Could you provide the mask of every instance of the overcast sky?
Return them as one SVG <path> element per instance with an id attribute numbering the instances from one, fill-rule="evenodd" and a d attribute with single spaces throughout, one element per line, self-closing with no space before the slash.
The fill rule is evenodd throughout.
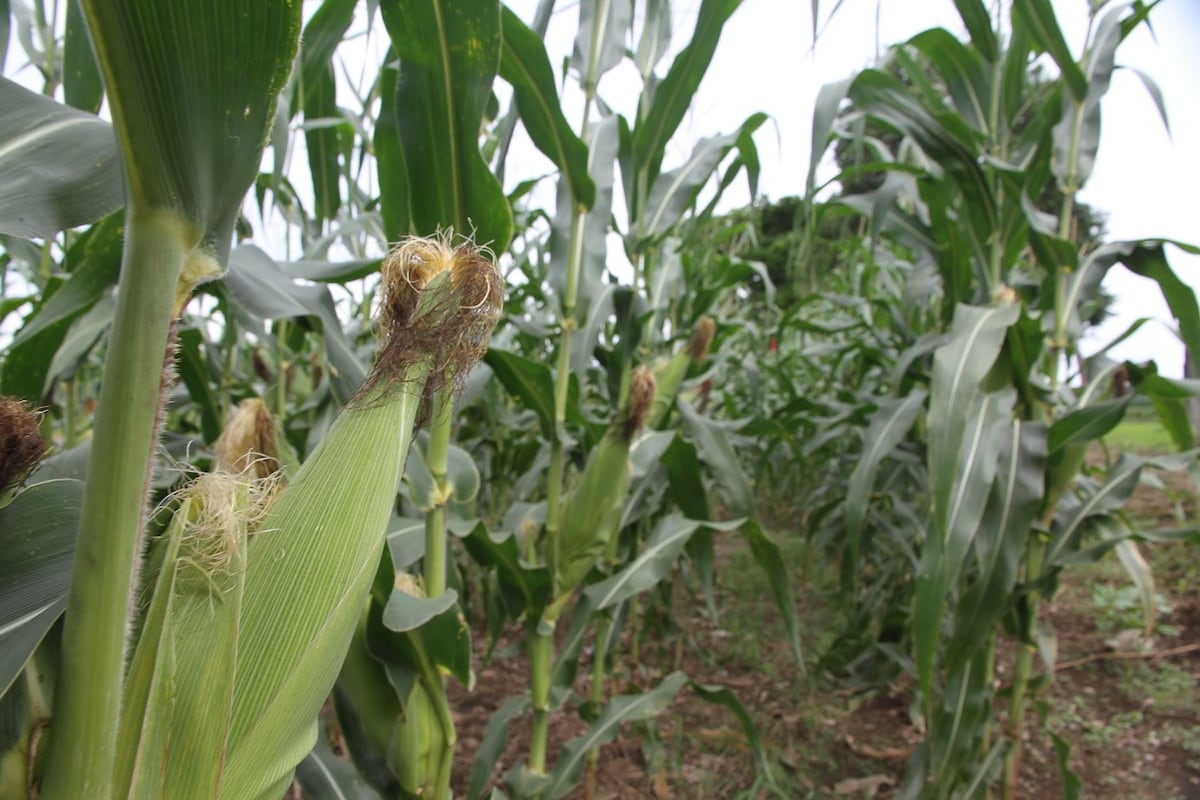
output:
<path id="1" fill-rule="evenodd" d="M 849 76 L 873 62 L 878 48 L 905 40 L 925 28 L 940 26 L 964 33 L 952 0 L 844 0 L 812 50 L 810 3 L 803 0 L 745 0 L 725 27 L 712 66 L 680 131 L 677 158 L 682 161 L 695 138 L 729 131 L 752 113 L 765 110 L 773 120 L 756 135 L 763 164 L 759 190 L 773 198 L 802 193 L 809 160 L 812 110 L 816 93 L 823 84 Z M 1108 231 L 1112 239 L 1159 237 L 1200 242 L 1196 194 L 1200 183 L 1200 1 L 1165 0 L 1151 15 L 1155 38 L 1142 26 L 1118 50 L 1118 64 L 1136 67 L 1154 78 L 1163 91 L 1172 131 L 1169 138 L 1150 97 L 1132 70 L 1117 70 L 1104 104 L 1101 146 L 1094 172 L 1080 197 L 1109 216 Z M 1092 352 L 1142 316 L 1171 319 L 1156 285 L 1117 266 L 1105 284 L 1118 296 L 1117 317 L 1084 344 Z M 1179 375 L 1183 349 L 1165 324 L 1152 322 L 1113 353 L 1122 358 L 1157 359 L 1164 374 Z M 559 3 L 546 39 L 552 63 L 560 64 L 578 25 L 578 4 Z M 632 113 L 639 86 L 633 71 L 617 69 L 602 80 L 602 97 L 623 113 Z M 1081 51 L 1086 28 L 1088 0 L 1055 0 L 1061 26 L 1076 55 Z M 676 47 L 689 37 L 700 0 L 675 0 L 674 8 Z M 1200 261 L 1172 249 L 1169 255 L 1174 269 L 1193 286 L 1200 286 Z M 537 0 L 516 0 L 510 4 L 524 20 L 532 20 Z M 749 198 L 741 187 L 730 200 L 743 203 Z M 570 113 L 573 101 L 568 93 L 563 102 Z M 822 10 L 831 9 L 836 3 L 824 0 Z"/>

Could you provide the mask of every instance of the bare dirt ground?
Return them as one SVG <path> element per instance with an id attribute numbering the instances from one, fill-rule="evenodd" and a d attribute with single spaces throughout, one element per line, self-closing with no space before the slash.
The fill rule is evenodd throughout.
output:
<path id="1" fill-rule="evenodd" d="M 921 738 L 907 713 L 912 691 L 906 679 L 864 694 L 816 682 L 798 673 L 769 593 L 747 599 L 741 586 L 736 619 L 725 616 L 718 626 L 698 604 L 683 629 L 645 629 L 638 669 L 620 669 L 616 684 L 650 687 L 675 667 L 700 682 L 724 685 L 736 691 L 755 721 L 777 776 L 774 789 L 765 783 L 738 722 L 727 709 L 702 702 L 685 687 L 656 723 L 627 725 L 619 737 L 602 748 L 593 796 L 597 800 L 666 800 L 670 798 L 893 798 L 907 757 Z M 1200 800 L 1200 551 L 1194 545 L 1174 544 L 1147 548 L 1164 598 L 1154 639 L 1142 650 L 1118 637 L 1126 624 L 1136 625 L 1140 613 L 1129 604 L 1128 581 L 1114 561 L 1067 574 L 1053 602 L 1044 607 L 1043 622 L 1057 633 L 1058 666 L 1028 716 L 1019 797 L 1035 800 L 1062 798 L 1062 782 L 1049 729 L 1071 745 L 1069 764 L 1082 782 L 1082 797 L 1106 800 Z M 489 717 L 502 702 L 527 686 L 524 658 L 516 646 L 501 645 L 499 654 L 479 670 L 476 690 L 454 696 L 460 733 L 456 796 L 465 788 L 467 772 Z M 1130 512 L 1149 526 L 1174 527 L 1197 516 L 1196 504 L 1185 487 L 1169 495 L 1143 486 L 1134 498 Z M 529 732 L 528 719 L 516 720 L 492 777 L 497 781 L 525 756 Z M 552 763 L 566 741 L 585 732 L 587 724 L 569 707 L 552 722 L 549 759 Z M 804 586 L 798 584 L 802 624 L 820 614 L 805 615 Z M 575 692 L 586 695 L 585 663 Z M 1004 682 L 1009 669 L 1002 654 L 998 678 Z M 570 798 L 586 797 L 582 782 Z M 520 638 L 516 629 L 507 644 Z"/>

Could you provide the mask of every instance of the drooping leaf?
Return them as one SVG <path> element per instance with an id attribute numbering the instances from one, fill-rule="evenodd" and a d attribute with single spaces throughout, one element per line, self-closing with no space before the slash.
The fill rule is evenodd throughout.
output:
<path id="1" fill-rule="evenodd" d="M 1103 248 L 1104 252 L 1137 274 L 1157 282 L 1165 300 L 1180 328 L 1180 332 L 1188 352 L 1194 363 L 1200 363 L 1200 311 L 1195 294 L 1191 287 L 1180 279 L 1171 268 L 1166 256 L 1162 240 L 1119 241 Z M 1200 248 L 1179 242 L 1170 243 L 1193 255 L 1200 254 Z"/>
<path id="2" fill-rule="evenodd" d="M 700 414 L 683 398 L 678 398 L 677 405 L 689 436 L 695 444 L 703 460 L 709 464 L 718 481 L 726 490 L 731 513 L 747 516 L 753 514 L 754 505 L 752 488 L 725 429 L 716 421 Z"/>
<path id="3" fill-rule="evenodd" d="M 653 587 L 668 574 L 693 533 L 700 527 L 708 527 L 717 530 L 731 530 L 740 526 L 744 520 L 721 522 L 690 520 L 678 514 L 670 514 L 658 524 L 638 554 L 629 565 L 611 577 L 589 586 L 584 592 L 597 610 L 607 609 Z"/>
<path id="4" fill-rule="evenodd" d="M 996 62 L 998 55 L 998 49 L 996 37 L 993 29 L 991 16 L 982 0 L 955 0 L 955 5 L 963 22 L 970 36 L 972 45 L 982 58 L 990 62 Z"/>
<path id="5" fill-rule="evenodd" d="M 365 372 L 344 332 L 327 287 L 300 284 L 294 281 L 264 252 L 253 246 L 247 245 L 238 248 L 230 255 L 228 271 L 221 281 L 233 304 L 259 321 L 308 316 L 321 324 L 326 351 L 333 369 L 331 376 L 340 397 L 348 398 L 362 382 Z"/>
<path id="6" fill-rule="evenodd" d="M 28 90 L 5 78 L 0 78 L 0 107 L 6 110 L 0 117 L 0 232 L 27 238 L 49 238 L 61 230 L 99 220 L 120 207 L 123 201 L 120 167 L 112 126 L 92 114 L 80 111 Z"/>
<path id="7" fill-rule="evenodd" d="M 751 116 L 738 131 L 724 136 L 708 137 L 701 139 L 686 162 L 675 170 L 659 174 L 651 187 L 644 210 L 644 232 L 651 237 L 658 236 L 674 228 L 685 212 L 695 201 L 697 195 L 710 178 L 715 169 L 741 136 L 750 134 L 766 120 L 766 114 L 759 113 Z"/>

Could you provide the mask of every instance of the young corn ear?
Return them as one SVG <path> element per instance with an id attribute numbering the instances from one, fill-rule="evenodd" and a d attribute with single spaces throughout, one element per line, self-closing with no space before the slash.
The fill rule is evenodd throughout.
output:
<path id="1" fill-rule="evenodd" d="M 204 570 L 217 562 L 188 555 L 182 535 L 164 564 L 138 647 L 148 653 L 130 672 L 133 696 L 145 696 L 145 713 L 127 721 L 124 755 L 133 755 L 132 786 L 147 787 L 140 797 L 279 798 L 290 782 L 296 764 L 309 752 L 317 737 L 317 715 L 339 672 L 377 567 L 403 464 L 424 393 L 448 374 L 460 374 L 481 355 L 501 308 L 500 277 L 493 264 L 468 243 L 455 248 L 444 239 L 406 241 L 383 265 L 382 351 L 365 384 L 335 421 L 325 437 L 257 522 L 224 538 L 240 543 L 224 570 Z M 174 585 L 191 574 L 189 560 L 201 563 L 197 600 L 181 614 Z M 170 718 L 170 730 L 150 738 L 136 735 L 142 721 L 161 714 Z M 203 752 L 202 767 L 179 767 L 177 763 L 198 761 L 194 753 Z M 186 643 L 188 659 L 174 655 Z"/>
<path id="2" fill-rule="evenodd" d="M 649 428 L 660 429 L 674 403 L 681 384 L 691 364 L 700 364 L 706 359 L 715 333 L 715 324 L 710 317 L 704 316 L 697 321 L 689 338 L 688 344 L 663 363 L 656 369 L 657 391 L 646 422 Z"/>
<path id="3" fill-rule="evenodd" d="M 556 597 L 567 597 L 603 552 L 619 526 L 627 493 L 630 469 L 628 457 L 632 441 L 644 425 L 653 405 L 656 394 L 655 376 L 645 367 L 640 367 L 632 374 L 629 395 L 626 405 L 589 457 L 577 486 L 563 505 L 556 564 L 552 564 Z"/>

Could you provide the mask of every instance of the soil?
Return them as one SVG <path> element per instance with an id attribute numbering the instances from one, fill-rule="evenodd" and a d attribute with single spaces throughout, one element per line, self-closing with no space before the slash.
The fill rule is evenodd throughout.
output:
<path id="1" fill-rule="evenodd" d="M 735 607 L 760 638 L 774 630 L 774 642 L 755 644 L 739 634 L 739 619 L 713 620 L 699 598 L 679 598 L 675 606 L 695 608 L 682 628 L 647 617 L 637 667 L 618 666 L 609 693 L 650 689 L 668 672 L 680 668 L 695 681 L 734 689 L 755 723 L 776 776 L 776 787 L 767 785 L 737 718 L 724 706 L 704 703 L 686 686 L 657 721 L 624 725 L 617 739 L 601 747 L 594 791 L 587 795 L 582 777 L 569 797 L 602 800 L 666 800 L 674 798 L 894 798 L 908 757 L 921 738 L 909 713 L 913 686 L 903 677 L 868 691 L 853 690 L 799 673 L 768 591 L 748 599 L 744 585 Z M 1127 609 L 1099 609 L 1096 586 L 1127 587 L 1119 567 L 1068 571 L 1054 600 L 1043 607 L 1042 621 L 1057 635 L 1057 667 L 1027 717 L 1018 798 L 1049 800 L 1065 796 L 1050 729 L 1070 746 L 1069 765 L 1081 782 L 1082 797 L 1106 800 L 1200 800 L 1200 580 L 1200 551 L 1193 545 L 1171 544 L 1147 547 L 1169 609 L 1161 609 L 1157 632 L 1145 647 L 1118 640 Z M 473 690 L 452 689 L 460 739 L 454 779 L 455 797 L 464 797 L 469 771 L 489 719 L 505 700 L 525 691 L 528 683 L 519 627 L 506 631 L 491 660 L 477 662 L 477 683 Z M 1130 513 L 1149 527 L 1178 527 L 1180 518 L 1196 520 L 1194 491 L 1175 480 L 1165 493 L 1143 485 L 1131 500 Z M 514 719 L 489 784 L 503 787 L 503 775 L 526 758 L 530 726 L 528 715 Z M 575 705 L 552 716 L 548 762 L 552 765 L 566 742 L 588 730 Z M 802 626 L 820 626 L 820 611 L 805 600 L 805 586 L 797 584 Z M 1012 642 L 1001 642 L 997 678 L 1003 683 L 1011 674 Z M 588 695 L 586 654 L 574 689 L 578 698 Z M 720 563 L 737 557 L 735 546 L 717 552 Z M 718 594 L 718 608 L 735 600 L 727 587 Z M 477 646 L 484 647 L 487 634 L 476 631 Z"/>

